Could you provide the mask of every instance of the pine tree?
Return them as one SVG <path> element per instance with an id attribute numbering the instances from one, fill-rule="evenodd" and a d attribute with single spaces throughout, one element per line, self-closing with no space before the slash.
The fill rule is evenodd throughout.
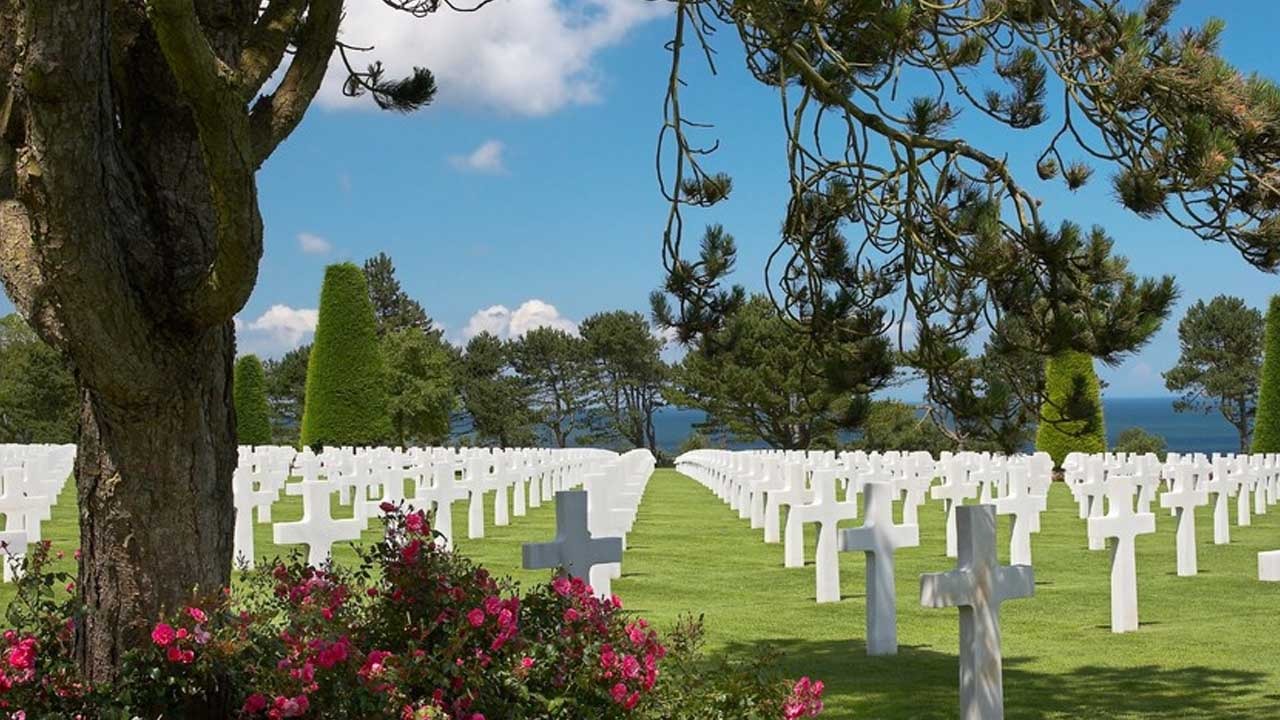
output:
<path id="1" fill-rule="evenodd" d="M 242 445 L 269 445 L 272 440 L 270 416 L 265 389 L 265 379 L 263 367 L 259 359 L 254 355 L 246 355 L 239 358 L 235 364 L 233 378 L 233 391 L 236 414 L 238 442 Z"/>
<path id="2" fill-rule="evenodd" d="M 1264 333 L 1264 345 L 1259 398 L 1255 420 L 1252 449 L 1253 453 L 1269 453 L 1280 452 L 1280 294 L 1271 299 L 1266 318 L 1266 325 Z"/>
<path id="3" fill-rule="evenodd" d="M 1039 426 L 1036 438 L 1036 450 L 1050 453 L 1056 466 L 1060 467 L 1067 454 L 1073 452 L 1095 453 L 1105 452 L 1107 448 L 1104 419 L 1100 393 L 1100 383 L 1093 367 L 1093 358 L 1087 354 L 1073 351 L 1068 351 L 1050 357 L 1045 364 L 1045 401 L 1041 409 Z"/>
<path id="4" fill-rule="evenodd" d="M 386 253 L 379 253 L 365 261 L 363 269 L 377 324 L 378 333 L 380 337 L 399 330 L 408 329 L 417 329 L 438 339 L 441 334 L 422 306 L 405 292 L 395 274 L 396 270 L 392 260 Z"/>
<path id="5" fill-rule="evenodd" d="M 320 302 L 318 323 L 308 365 L 306 395 L 301 434 L 302 446 L 371 445 L 387 441 L 392 434 L 388 408 L 385 368 L 378 344 L 377 326 L 364 275 L 359 267 L 349 262 L 327 267 Z"/>

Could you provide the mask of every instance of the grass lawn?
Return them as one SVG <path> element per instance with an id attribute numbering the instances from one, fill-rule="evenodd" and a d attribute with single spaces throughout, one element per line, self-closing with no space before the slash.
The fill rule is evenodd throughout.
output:
<path id="1" fill-rule="evenodd" d="M 1066 488 L 1056 484 L 1033 547 L 1037 582 L 1035 598 L 1006 602 L 1003 611 L 1006 710 L 1008 718 L 1280 718 L 1280 585 L 1257 582 L 1256 552 L 1280 547 L 1280 506 L 1254 519 L 1253 528 L 1232 528 L 1232 545 L 1214 547 L 1208 507 L 1198 517 L 1200 576 L 1175 577 L 1174 519 L 1158 510 L 1158 533 L 1137 540 L 1141 630 L 1116 636 L 1109 631 L 1109 552 L 1088 552 L 1084 525 Z M 955 562 L 944 556 L 942 506 L 934 501 L 921 510 L 921 547 L 899 551 L 897 564 L 900 655 L 869 659 L 864 650 L 863 555 L 846 553 L 841 557 L 842 602 L 815 604 L 813 569 L 783 569 L 781 545 L 764 545 L 762 535 L 701 486 L 671 470 L 659 470 L 650 484 L 625 556 L 624 577 L 613 584 L 628 609 L 666 626 L 683 612 L 705 614 L 712 648 L 728 653 L 753 653 L 768 645 L 781 650 L 788 675 L 811 675 L 827 682 L 829 718 L 956 718 L 958 611 L 920 608 L 918 575 L 952 568 Z M 485 540 L 458 540 L 459 549 L 495 571 L 528 583 L 546 579 L 547 572 L 519 570 L 520 543 L 553 537 L 554 510 L 546 504 L 505 528 L 488 527 Z M 44 534 L 62 546 L 75 547 L 74 498 L 68 489 Z M 290 496 L 275 506 L 276 521 L 300 518 L 300 500 Z M 258 525 L 259 555 L 283 551 L 270 545 L 270 528 Z M 455 528 L 466 532 L 465 504 L 455 505 Z M 1007 553 L 1008 518 L 1001 518 L 1002 546 Z M 13 590 L 0 585 L 0 602 L 6 602 Z M 811 559 L 814 532 L 806 532 Z"/>

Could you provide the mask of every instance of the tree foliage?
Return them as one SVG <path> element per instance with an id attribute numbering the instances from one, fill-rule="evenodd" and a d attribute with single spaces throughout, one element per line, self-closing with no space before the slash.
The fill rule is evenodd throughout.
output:
<path id="1" fill-rule="evenodd" d="M 852 448 L 870 451 L 927 451 L 934 454 L 957 449 L 957 444 L 939 425 L 937 421 L 921 407 L 896 400 L 878 400 L 871 403 L 862 425 L 859 439 L 852 444 Z"/>
<path id="2" fill-rule="evenodd" d="M 237 423 L 237 438 L 240 445 L 271 445 L 273 436 L 266 391 L 266 383 L 262 363 L 256 355 L 248 354 L 237 359 L 233 376 L 233 392 Z"/>
<path id="3" fill-rule="evenodd" d="M 765 274 L 772 298 L 818 345 L 838 341 L 847 331 L 842 322 L 890 302 L 897 308 L 872 334 L 909 322 L 919 330 L 915 366 L 927 373 L 944 372 L 973 334 L 1012 321 L 1022 326 L 1029 349 L 1043 357 L 1071 349 L 1110 362 L 1166 310 L 1173 286 L 1165 281 L 1134 282 L 1114 304 L 1116 325 L 1090 325 L 1087 296 L 1055 280 L 1078 271 L 1106 270 L 1108 243 L 1077 244 L 1074 224 L 1051 230 L 1064 211 L 1041 204 L 1035 183 L 1061 182 L 1074 191 L 1103 170 L 1119 203 L 1142 217 L 1163 216 L 1199 238 L 1231 245 L 1251 264 L 1270 270 L 1280 264 L 1280 89 L 1270 80 L 1236 70 L 1220 56 L 1220 21 L 1181 33 L 1169 29 L 1175 0 L 1153 0 L 1140 7 L 1086 0 L 931 3 L 908 1 L 804 4 L 778 0 L 678 0 L 665 114 L 658 150 L 661 187 L 670 207 L 664 238 L 665 286 L 655 298 L 655 311 L 686 342 L 713 335 L 732 314 L 736 293 L 726 285 L 734 265 L 719 242 L 706 242 L 695 256 L 682 243 L 694 208 L 708 208 L 732 196 L 732 178 L 718 167 L 710 123 L 691 114 L 698 100 L 688 61 L 716 62 L 711 39 L 722 29 L 742 44 L 750 77 L 777 92 L 791 194 Z M 1038 160 L 1020 168 L 999 144 L 1023 129 L 1049 140 Z M 967 109 L 974 120 L 958 132 L 955 120 Z"/>
<path id="4" fill-rule="evenodd" d="M 702 409 L 709 415 L 713 424 L 723 425 L 741 439 L 760 440 L 779 448 L 835 447 L 839 442 L 838 433 L 858 427 L 868 406 L 870 394 L 886 385 L 895 372 L 886 339 L 867 338 L 816 348 L 799 341 L 795 322 L 779 317 L 769 299 L 754 295 L 726 320 L 723 328 L 705 339 L 714 350 L 690 352 L 674 370 L 674 386 L 668 397 L 673 404 Z"/>
<path id="5" fill-rule="evenodd" d="M 389 332 L 380 342 L 387 374 L 389 408 L 394 440 L 403 447 L 411 443 L 442 444 L 446 442 L 450 433 L 450 420 L 456 397 L 452 380 L 454 359 L 452 349 L 436 334 L 428 334 L 415 326 Z"/>
<path id="6" fill-rule="evenodd" d="M 1150 453 L 1157 455 L 1163 463 L 1167 454 L 1167 443 L 1164 437 L 1157 434 L 1151 433 L 1140 427 L 1129 427 L 1122 431 L 1116 439 L 1115 445 L 1111 448 L 1113 452 L 1143 455 Z"/>
<path id="7" fill-rule="evenodd" d="M 471 422 L 471 427 L 479 443 L 510 447 L 526 446 L 534 443 L 533 420 L 529 407 L 527 386 L 511 370 L 511 345 L 491 333 L 483 332 L 470 339 L 459 362 L 457 384 L 464 408 Z"/>
<path id="8" fill-rule="evenodd" d="M 367 283 L 380 337 L 399 330 L 414 329 L 438 339 L 442 334 L 420 303 L 409 296 L 402 288 L 398 279 L 393 261 L 386 253 L 380 253 L 364 261 L 363 270 Z"/>
<path id="9" fill-rule="evenodd" d="M 1262 314 L 1237 297 L 1219 295 L 1207 303 L 1201 300 L 1190 307 L 1178 327 L 1180 355 L 1176 364 L 1163 375 L 1167 389 L 1180 394 L 1174 403 L 1175 412 L 1208 412 L 1218 411 L 1238 432 L 1241 452 L 1248 452 L 1257 400 L 1262 361 L 1264 322 Z"/>
<path id="10" fill-rule="evenodd" d="M 311 345 L 307 344 L 290 350 L 278 359 L 268 359 L 264 364 L 268 402 L 271 412 L 273 438 L 276 443 L 298 445 L 305 402 L 307 374 Z"/>
<path id="11" fill-rule="evenodd" d="M 1048 453 L 1059 467 L 1067 455 L 1072 452 L 1091 453 L 1106 452 L 1107 446 L 1100 383 L 1093 367 L 1093 359 L 1085 353 L 1066 351 L 1050 357 L 1045 364 L 1045 399 L 1036 438 L 1036 450 Z"/>
<path id="12" fill-rule="evenodd" d="M 510 361 L 512 369 L 525 387 L 530 411 L 535 423 L 545 429 L 556 446 L 566 447 L 575 431 L 591 428 L 591 368 L 585 341 L 558 328 L 540 327 L 529 331 L 510 343 Z"/>
<path id="13" fill-rule="evenodd" d="M 586 351 L 592 377 L 592 387 L 595 403 L 602 408 L 609 434 L 624 439 L 634 447 L 658 451 L 654 425 L 654 413 L 666 404 L 662 394 L 669 376 L 669 368 L 660 355 L 666 342 L 654 334 L 653 329 L 642 314 L 618 310 L 598 313 L 584 319 L 578 329 L 586 345 Z"/>
<path id="14" fill-rule="evenodd" d="M 55 350 L 44 343 L 18 314 L 9 314 L 0 319 L 0 443 L 75 443 L 79 409 L 76 381 L 64 358 Z"/>
<path id="15" fill-rule="evenodd" d="M 305 446 L 375 445 L 387 441 L 392 435 L 388 406 L 386 370 L 378 344 L 377 327 L 364 276 L 359 267 L 349 262 L 328 266 L 322 288 L 315 340 L 309 356 L 305 404 L 301 432 L 301 443 Z"/>
<path id="16" fill-rule="evenodd" d="M 1280 295 L 1272 297 L 1265 319 L 1264 344 L 1260 386 L 1252 448 L 1253 453 L 1271 453 L 1280 452 Z"/>

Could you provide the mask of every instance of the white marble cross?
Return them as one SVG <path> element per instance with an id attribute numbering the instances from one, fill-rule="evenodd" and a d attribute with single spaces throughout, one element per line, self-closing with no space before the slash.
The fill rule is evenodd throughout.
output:
<path id="1" fill-rule="evenodd" d="M 840 597 L 839 565 L 837 523 L 841 520 L 857 518 L 857 504 L 838 501 L 835 482 L 836 469 L 814 470 L 812 478 L 814 497 L 811 503 L 792 508 L 791 513 L 802 523 L 817 523 L 819 527 L 815 558 L 816 598 L 818 603 L 838 602 Z"/>
<path id="2" fill-rule="evenodd" d="M 1084 519 L 1101 516 L 1104 499 L 1106 494 L 1105 471 L 1102 456 L 1089 455 L 1084 458 L 1084 478 L 1076 487 L 1080 504 L 1080 518 Z M 1105 548 L 1105 540 L 1101 543 L 1091 538 L 1088 546 L 1090 550 L 1100 550 Z"/>
<path id="3" fill-rule="evenodd" d="M 900 459 L 899 466 L 903 472 L 896 487 L 901 491 L 903 500 L 902 513 L 904 525 L 918 525 L 918 508 L 927 499 L 937 468 L 936 462 L 930 453 L 921 451 L 907 454 Z"/>
<path id="4" fill-rule="evenodd" d="M 1010 543 L 1010 565 L 1032 565 L 1031 534 L 1040 531 L 1040 514 L 1046 510 L 1048 498 L 1030 493 L 1028 467 L 1010 462 L 1008 469 L 1007 494 L 993 501 L 998 515 L 1013 515 Z"/>
<path id="5" fill-rule="evenodd" d="M 960 607 L 960 717 L 964 720 L 1001 720 L 1004 716 L 1001 641 L 999 615 L 1002 601 L 1032 596 L 1034 592 L 1034 574 L 1030 566 L 999 566 L 996 548 L 996 519 L 993 505 L 959 507 L 957 520 L 960 545 L 957 568 L 950 572 L 921 575 L 921 604 L 927 608 Z"/>
<path id="6" fill-rule="evenodd" d="M 365 522 L 358 518 L 334 519 L 330 511 L 331 494 L 336 489 L 331 481 L 306 480 L 286 486 L 286 494 L 303 496 L 303 517 L 299 522 L 278 523 L 273 526 L 273 540 L 276 545 L 293 544 L 306 544 L 308 548 L 308 564 L 317 567 L 323 565 L 330 556 L 332 544 L 339 542 L 359 540 Z"/>
<path id="7" fill-rule="evenodd" d="M 29 543 L 39 543 L 42 538 L 42 522 L 50 517 L 52 502 L 50 498 L 38 494 L 39 487 L 33 483 L 29 483 L 23 467 L 9 467 L 4 469 L 2 477 L 3 488 L 0 492 L 0 513 L 6 517 L 6 531 L 21 530 L 25 532 Z"/>
<path id="8" fill-rule="evenodd" d="M 622 539 L 618 537 L 593 538 L 589 528 L 587 491 L 579 490 L 557 492 L 555 496 L 557 533 L 555 540 L 548 543 L 527 543 L 523 545 L 523 568 L 528 569 L 561 568 L 570 576 L 589 582 L 592 567 L 603 564 L 620 563 L 622 558 Z M 593 588 L 597 593 L 602 592 L 602 588 Z"/>
<path id="9" fill-rule="evenodd" d="M 1161 508 L 1169 508 L 1176 512 L 1177 518 L 1176 542 L 1177 562 L 1177 575 L 1182 576 L 1194 576 L 1198 573 L 1195 521 L 1195 508 L 1207 504 L 1208 499 L 1206 490 L 1195 488 L 1195 467 L 1188 464 L 1180 464 L 1173 470 L 1174 480 L 1174 489 L 1159 496 Z"/>
<path id="10" fill-rule="evenodd" d="M 233 560 L 238 564 L 242 563 L 251 570 L 255 565 L 254 531 L 253 512 L 255 505 L 252 475 L 248 467 L 239 467 L 233 471 L 233 497 L 235 516 L 233 543 Z"/>
<path id="11" fill-rule="evenodd" d="M 919 546 L 919 525 L 894 525 L 893 520 L 893 486 L 885 482 L 867 482 L 863 488 L 866 508 L 862 527 L 842 530 L 839 536 L 839 550 L 844 551 L 863 551 L 866 556 L 866 646 L 869 655 L 892 655 L 897 653 L 895 567 L 894 554 L 898 548 Z"/>
<path id="12" fill-rule="evenodd" d="M 784 545 L 784 567 L 795 568 L 804 567 L 804 543 L 803 522 L 796 510 L 808 502 L 812 495 L 806 484 L 804 463 L 796 460 L 787 461 L 787 487 L 778 496 L 780 504 L 786 505 L 788 510 L 783 539 Z"/>
<path id="13" fill-rule="evenodd" d="M 1250 498 L 1257 495 L 1255 485 L 1257 477 L 1250 466 L 1247 456 L 1235 456 L 1228 471 L 1228 478 L 1234 484 L 1237 494 L 1237 527 L 1250 527 L 1252 522 Z"/>
<path id="14" fill-rule="evenodd" d="M 1103 540 L 1110 539 L 1112 552 L 1111 587 L 1111 620 L 1113 633 L 1123 633 L 1138 629 L 1138 614 L 1136 560 L 1136 536 L 1154 533 L 1156 528 L 1155 515 L 1151 513 L 1133 513 L 1135 488 L 1131 478 L 1116 474 L 1108 480 L 1108 512 L 1105 516 L 1090 518 L 1088 522 L 1089 535 Z"/>
<path id="15" fill-rule="evenodd" d="M 1215 455 L 1212 461 L 1212 475 L 1209 480 L 1201 484 L 1202 488 L 1213 496 L 1214 543 L 1219 545 L 1230 544 L 1230 523 L 1228 498 L 1234 494 L 1237 486 L 1228 469 L 1229 458 L 1221 455 Z"/>
<path id="16" fill-rule="evenodd" d="M 484 496 L 488 485 L 489 463 L 488 452 L 480 451 L 468 459 L 465 466 L 466 470 L 463 485 L 469 493 L 468 518 L 468 539 L 474 539 L 485 538 L 484 511 Z"/>
<path id="17" fill-rule="evenodd" d="M 932 488 L 930 492 L 934 499 L 943 499 L 946 512 L 946 557 L 957 557 L 956 521 L 956 509 L 964 504 L 964 500 L 976 498 L 978 494 L 978 485 L 968 480 L 968 466 L 964 459 L 957 457 L 951 457 L 944 463 L 944 484 Z"/>
<path id="18" fill-rule="evenodd" d="M 452 455 L 433 460 L 431 467 L 431 486 L 421 488 L 421 494 L 414 499 L 435 505 L 434 528 L 440 538 L 436 543 L 446 550 L 452 549 L 454 536 L 452 507 L 454 502 L 468 498 L 468 490 L 457 482 L 455 471 L 455 461 Z"/>

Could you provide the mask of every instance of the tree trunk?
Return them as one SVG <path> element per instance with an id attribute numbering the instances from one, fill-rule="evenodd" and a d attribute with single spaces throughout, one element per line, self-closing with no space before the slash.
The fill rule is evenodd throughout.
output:
<path id="1" fill-rule="evenodd" d="M 88 612 L 77 634 L 77 655 L 89 681 L 111 681 L 124 652 L 145 642 L 151 625 L 162 616 L 213 595 L 230 583 L 234 513 L 231 478 L 237 462 L 231 380 L 235 343 L 230 322 L 206 333 L 194 347 L 165 349 L 174 356 L 171 392 L 158 403 L 129 406 L 113 402 L 90 389 L 83 394 L 81 439 L 76 468 L 82 549 L 78 583 Z"/>

